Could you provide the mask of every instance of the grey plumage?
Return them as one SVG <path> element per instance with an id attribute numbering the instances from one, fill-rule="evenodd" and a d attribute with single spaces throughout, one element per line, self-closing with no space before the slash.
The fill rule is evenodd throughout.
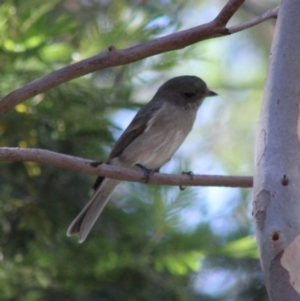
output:
<path id="1" fill-rule="evenodd" d="M 118 166 L 136 168 L 135 165 L 140 164 L 152 170 L 157 170 L 169 160 L 182 143 L 192 128 L 196 117 L 197 111 L 206 96 L 213 96 L 217 94 L 208 89 L 204 81 L 195 76 L 181 76 L 171 79 L 161 86 L 150 102 L 141 108 L 127 128 L 115 144 L 109 156 L 107 163 Z M 95 191 L 91 199 L 74 220 L 69 227 L 67 233 L 68 236 L 78 234 L 80 243 L 85 240 L 94 224 L 108 201 L 114 189 L 121 182 L 116 180 L 106 178 L 98 177 L 94 186 Z"/>

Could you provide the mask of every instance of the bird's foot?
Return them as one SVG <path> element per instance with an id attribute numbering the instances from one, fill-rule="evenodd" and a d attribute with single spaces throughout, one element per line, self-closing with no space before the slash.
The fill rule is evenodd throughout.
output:
<path id="1" fill-rule="evenodd" d="M 96 167 L 104 163 L 101 161 L 94 161 L 89 164 L 93 167 Z"/>
<path id="2" fill-rule="evenodd" d="M 191 180 L 193 180 L 194 173 L 191 171 L 186 171 L 188 172 L 183 172 L 180 174 L 184 174 L 189 175 Z M 180 185 L 179 188 L 181 191 L 185 190 L 186 186 L 182 185 Z"/>
<path id="3" fill-rule="evenodd" d="M 145 182 L 146 184 L 149 180 L 150 176 L 153 172 L 153 170 L 148 168 L 143 165 L 138 163 L 139 164 L 135 164 L 135 166 L 139 167 L 143 172 L 144 174 Z"/>

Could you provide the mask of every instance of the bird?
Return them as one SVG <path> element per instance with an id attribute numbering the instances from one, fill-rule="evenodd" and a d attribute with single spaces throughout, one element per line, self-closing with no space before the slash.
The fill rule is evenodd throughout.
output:
<path id="1" fill-rule="evenodd" d="M 208 88 L 206 84 L 201 78 L 191 75 L 173 77 L 160 86 L 150 102 L 140 109 L 126 129 L 114 145 L 110 153 L 106 163 L 114 166 L 130 168 L 141 168 L 144 170 L 150 170 L 158 172 L 161 167 L 170 160 L 173 155 L 183 142 L 193 127 L 197 112 L 206 97 L 215 96 L 218 94 Z M 109 200 L 115 188 L 121 181 L 99 176 L 93 186 L 94 192 L 91 198 L 70 225 L 67 231 L 67 236 L 77 235 L 79 244 L 85 241 L 93 226 Z"/>

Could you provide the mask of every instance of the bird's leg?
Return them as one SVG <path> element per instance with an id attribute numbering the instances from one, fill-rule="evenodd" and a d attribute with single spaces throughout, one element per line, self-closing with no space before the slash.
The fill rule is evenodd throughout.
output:
<path id="1" fill-rule="evenodd" d="M 180 174 L 184 174 L 189 175 L 191 180 L 193 180 L 193 175 L 195 174 L 191 171 L 186 171 L 188 172 L 183 172 Z M 182 185 L 180 185 L 179 188 L 181 191 L 185 190 L 186 186 Z"/>
<path id="2" fill-rule="evenodd" d="M 151 173 L 153 173 L 153 170 L 148 168 L 143 165 L 138 163 L 139 164 L 136 164 L 134 165 L 138 167 L 143 171 L 145 179 L 145 182 L 146 184 L 149 180 Z"/>

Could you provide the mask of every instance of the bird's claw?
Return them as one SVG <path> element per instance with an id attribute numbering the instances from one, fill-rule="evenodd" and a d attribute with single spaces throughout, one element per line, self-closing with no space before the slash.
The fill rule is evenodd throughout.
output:
<path id="1" fill-rule="evenodd" d="M 180 174 L 184 174 L 189 175 L 191 180 L 193 180 L 194 173 L 191 171 L 186 171 L 188 172 L 183 172 Z M 179 188 L 181 191 L 185 190 L 186 186 L 182 185 L 180 185 Z"/>
<path id="2" fill-rule="evenodd" d="M 104 162 L 100 161 L 94 161 L 89 164 L 93 167 L 96 167 L 102 164 Z"/>
<path id="3" fill-rule="evenodd" d="M 151 173 L 153 172 L 152 169 L 150 169 L 141 164 L 137 163 L 139 164 L 135 164 L 135 166 L 139 167 L 143 172 L 144 174 L 145 182 L 146 184 L 149 180 Z"/>

